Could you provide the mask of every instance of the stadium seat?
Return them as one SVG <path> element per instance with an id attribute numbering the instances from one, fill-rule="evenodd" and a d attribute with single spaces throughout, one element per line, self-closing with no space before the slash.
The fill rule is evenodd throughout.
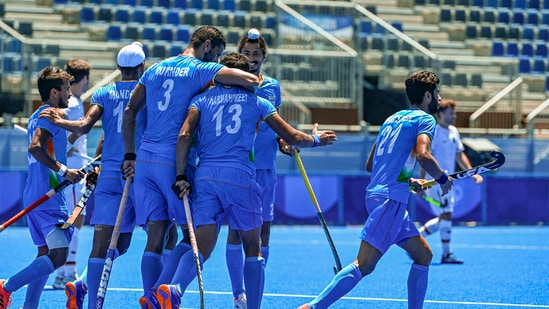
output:
<path id="1" fill-rule="evenodd" d="M 120 4 L 119 0 L 105 0 L 105 2 L 103 3 L 107 4 L 114 5 L 116 6 Z"/>
<path id="2" fill-rule="evenodd" d="M 137 5 L 137 0 L 122 0 L 122 4 L 124 5 L 128 5 L 132 7 L 138 6 Z"/>
<path id="3" fill-rule="evenodd" d="M 223 9 L 225 10 L 232 11 L 232 12 L 236 11 L 236 4 L 235 0 L 224 0 L 223 3 Z"/>
<path id="4" fill-rule="evenodd" d="M 183 42 L 188 42 L 190 41 L 191 33 L 192 28 L 188 25 L 179 25 L 176 30 L 176 41 Z"/>
<path id="5" fill-rule="evenodd" d="M 522 25 L 514 24 L 510 24 L 508 27 L 508 39 L 519 40 L 520 38 L 520 34 L 522 29 Z"/>
<path id="6" fill-rule="evenodd" d="M 454 19 L 455 21 L 466 22 L 467 18 L 467 13 L 465 9 L 461 8 L 456 8 L 454 12 Z"/>
<path id="7" fill-rule="evenodd" d="M 500 3 L 500 7 L 507 8 L 509 9 L 513 7 L 513 5 L 512 0 L 501 0 Z"/>
<path id="8" fill-rule="evenodd" d="M 398 57 L 397 63 L 397 67 L 408 68 L 412 67 L 411 66 L 410 54 L 399 54 Z"/>
<path id="9" fill-rule="evenodd" d="M 204 8 L 203 5 L 203 1 L 201 0 L 191 0 L 190 3 L 190 8 L 198 9 L 200 10 Z"/>
<path id="10" fill-rule="evenodd" d="M 157 0 L 157 6 L 160 7 L 167 9 L 170 9 L 171 7 L 171 5 L 170 0 Z"/>
<path id="11" fill-rule="evenodd" d="M 368 36 L 372 34 L 373 33 L 373 29 L 372 22 L 368 20 L 360 20 L 359 23 L 359 34 Z"/>
<path id="12" fill-rule="evenodd" d="M 545 90 L 546 92 L 549 91 L 549 75 L 546 75 Z M 545 1 L 544 2 L 545 4 Z"/>
<path id="13" fill-rule="evenodd" d="M 383 37 L 379 36 L 373 36 L 371 40 L 371 49 L 376 50 L 383 51 L 385 45 Z"/>
<path id="14" fill-rule="evenodd" d="M 174 0 L 173 8 L 174 6 L 174 8 L 185 9 L 187 8 L 187 0 Z"/>
<path id="15" fill-rule="evenodd" d="M 515 24 L 524 25 L 524 11 L 519 9 L 513 9 L 513 13 L 512 11 L 513 17 L 512 22 Z"/>
<path id="16" fill-rule="evenodd" d="M 164 23 L 164 19 L 163 15 L 165 10 L 163 9 L 158 8 L 154 8 L 150 11 L 149 18 L 149 23 L 151 23 L 160 25 Z"/>
<path id="17" fill-rule="evenodd" d="M 205 10 L 202 10 L 200 16 L 200 24 L 203 25 L 210 25 L 214 24 L 213 20 L 214 20 L 215 13 L 216 12 L 208 9 Z"/>
<path id="18" fill-rule="evenodd" d="M 247 12 L 241 11 L 236 11 L 233 16 L 233 26 L 239 28 L 248 28 L 247 19 Z"/>
<path id="19" fill-rule="evenodd" d="M 532 25 L 538 25 L 539 21 L 540 21 L 539 12 L 538 10 L 534 9 L 528 9 L 526 13 L 527 15 L 526 23 Z"/>
<path id="20" fill-rule="evenodd" d="M 448 8 L 441 8 L 440 11 L 440 22 L 451 22 L 453 19 L 453 14 L 452 9 Z"/>
<path id="21" fill-rule="evenodd" d="M 33 33 L 33 23 L 28 21 L 19 21 L 19 24 L 17 29 L 20 34 L 25 36 L 32 37 Z"/>
<path id="22" fill-rule="evenodd" d="M 521 55 L 526 56 L 532 57 L 534 54 L 534 49 L 532 44 L 527 42 L 523 42 L 522 44 Z"/>
<path id="23" fill-rule="evenodd" d="M 208 9 L 215 10 L 219 10 L 221 8 L 220 1 L 222 0 L 207 0 L 207 4 L 206 8 Z"/>
<path id="24" fill-rule="evenodd" d="M 453 76 L 451 71 L 443 71 L 440 75 L 440 81 L 442 86 L 445 87 L 449 87 L 453 86 Z"/>
<path id="25" fill-rule="evenodd" d="M 471 75 L 471 86 L 478 87 L 478 88 L 482 88 L 483 83 L 482 74 L 478 73 L 474 73 L 472 74 Z"/>
<path id="26" fill-rule="evenodd" d="M 276 24 L 276 17 L 271 15 L 267 15 L 265 21 L 265 28 L 275 30 Z"/>
<path id="27" fill-rule="evenodd" d="M 118 24 L 110 24 L 107 28 L 106 33 L 106 37 L 107 41 L 118 41 L 122 39 L 122 30 L 120 25 Z"/>
<path id="28" fill-rule="evenodd" d="M 485 7 L 492 8 L 497 8 L 499 7 L 498 0 L 486 0 Z"/>
<path id="29" fill-rule="evenodd" d="M 224 11 L 222 10 L 217 12 L 216 25 L 220 27 L 229 27 L 230 25 L 230 21 L 231 13 L 228 11 Z"/>
<path id="30" fill-rule="evenodd" d="M 241 38 L 241 36 L 239 32 L 235 30 L 230 30 L 232 31 L 228 31 L 227 38 L 227 42 L 230 44 L 238 44 Z"/>
<path id="31" fill-rule="evenodd" d="M 171 44 L 169 49 L 168 54 L 169 57 L 176 56 L 182 53 L 185 46 L 184 46 L 180 43 L 174 43 L 176 44 Z"/>
<path id="32" fill-rule="evenodd" d="M 156 31 L 157 33 L 156 25 L 152 25 L 148 24 L 148 25 L 143 26 L 141 34 L 141 39 L 144 40 L 148 40 L 152 41 L 156 40 Z"/>
<path id="33" fill-rule="evenodd" d="M 174 38 L 174 29 L 173 25 L 162 25 L 159 30 L 158 33 L 158 40 L 172 42 Z"/>
<path id="34" fill-rule="evenodd" d="M 113 17 L 112 11 L 113 7 L 110 5 L 106 6 L 101 6 L 99 9 L 97 17 L 97 20 L 102 21 L 109 23 L 112 21 Z"/>
<path id="35" fill-rule="evenodd" d="M 537 40 L 541 40 L 546 42 L 549 41 L 549 26 L 545 25 L 541 25 L 538 28 Z"/>
<path id="36" fill-rule="evenodd" d="M 460 6 L 464 6 L 469 7 L 471 5 L 470 0 L 457 0 L 457 5 Z"/>
<path id="37" fill-rule="evenodd" d="M 526 0 L 515 0 L 514 8 L 520 9 L 524 9 L 524 11 L 527 7 L 526 6 Z"/>
<path id="38" fill-rule="evenodd" d="M 264 24 L 262 16 L 258 15 L 251 15 L 250 18 L 250 27 L 261 29 L 264 28 Z"/>
<path id="39" fill-rule="evenodd" d="M 520 57 L 519 60 L 519 69 L 518 67 L 519 73 L 526 74 L 527 74 L 531 72 L 531 68 L 530 59 L 529 57 Z"/>
<path id="40" fill-rule="evenodd" d="M 395 62 L 394 55 L 391 53 L 386 53 L 383 55 L 383 59 L 382 62 L 385 68 L 388 69 L 394 68 L 395 64 Z"/>
<path id="41" fill-rule="evenodd" d="M 251 1 L 249 0 L 239 0 L 238 3 L 238 10 L 245 11 L 250 11 L 252 10 L 251 5 Z"/>
<path id="42" fill-rule="evenodd" d="M 535 30 L 534 26 L 530 25 L 525 25 L 522 30 L 522 39 L 531 41 L 535 40 Z"/>
<path id="43" fill-rule="evenodd" d="M 103 0 L 88 0 L 87 2 L 90 4 L 98 5 L 102 5 L 103 4 Z"/>
<path id="44" fill-rule="evenodd" d="M 59 56 L 60 52 L 60 46 L 56 44 L 47 44 L 45 47 L 45 53 L 49 55 Z"/>
<path id="45" fill-rule="evenodd" d="M 152 57 L 159 58 L 164 59 L 162 58 L 166 58 L 166 47 L 164 43 L 160 43 L 158 44 L 154 44 L 152 48 Z"/>
<path id="46" fill-rule="evenodd" d="M 83 23 L 94 22 L 95 20 L 95 9 L 92 7 L 87 6 L 83 6 L 80 10 L 80 22 Z"/>
<path id="47" fill-rule="evenodd" d="M 199 11 L 198 10 L 193 8 L 189 8 L 189 9 L 184 10 L 183 19 L 183 23 L 186 24 L 191 25 L 195 25 L 197 24 L 197 20 L 196 15 L 197 15 Z"/>
<path id="48" fill-rule="evenodd" d="M 263 32 L 262 32 L 261 36 L 263 37 L 267 45 L 267 46 L 271 46 L 273 44 L 273 40 L 271 32 L 267 31 Z"/>
<path id="49" fill-rule="evenodd" d="M 138 23 L 143 24 L 147 22 L 147 11 L 145 7 L 135 7 L 133 11 L 132 17 L 132 21 Z"/>
<path id="50" fill-rule="evenodd" d="M 496 21 L 496 10 L 492 8 L 488 8 L 484 10 L 483 19 L 484 22 L 487 23 L 495 23 Z"/>
<path id="51" fill-rule="evenodd" d="M 269 12 L 269 6 L 267 1 L 265 0 L 255 0 L 255 4 L 254 9 L 255 11 L 264 12 Z"/>
<path id="52" fill-rule="evenodd" d="M 480 37 L 483 38 L 491 39 L 492 37 L 492 27 L 493 26 L 484 24 L 484 25 L 481 26 L 480 31 Z"/>
<path id="53" fill-rule="evenodd" d="M 519 55 L 519 51 L 518 44 L 515 42 L 508 42 L 507 45 L 506 56 L 516 57 Z"/>
<path id="54" fill-rule="evenodd" d="M 369 46 L 369 36 L 367 36 L 363 34 L 359 34 L 358 37 L 359 43 L 359 47 L 361 51 L 367 51 Z"/>
<path id="55" fill-rule="evenodd" d="M 500 8 L 497 12 L 497 22 L 500 23 L 508 24 L 510 21 L 510 13 L 508 9 L 504 9 Z"/>
<path id="56" fill-rule="evenodd" d="M 492 43 L 492 56 L 499 57 L 504 56 L 504 43 L 501 41 L 496 41 Z"/>
<path id="57" fill-rule="evenodd" d="M 128 23 L 130 20 L 130 8 L 126 6 L 120 6 L 115 8 L 114 19 L 115 22 L 126 23 Z"/>
<path id="58" fill-rule="evenodd" d="M 139 34 L 139 30 L 141 27 L 139 24 L 135 23 L 128 23 L 125 28 L 124 35 L 124 39 L 137 40 L 139 40 L 140 36 Z"/>
<path id="59" fill-rule="evenodd" d="M 539 10 L 541 6 L 540 5 L 540 0 L 529 0 L 528 3 L 528 8 L 536 10 Z M 546 2 L 546 0 L 543 1 Z"/>
<path id="60" fill-rule="evenodd" d="M 421 55 L 414 55 L 413 58 L 413 67 L 418 68 L 425 68 L 426 66 L 425 56 Z"/>
<path id="61" fill-rule="evenodd" d="M 506 40 L 507 38 L 507 28 L 509 28 L 505 25 L 496 25 L 495 27 L 494 34 L 494 38 Z"/>
<path id="62" fill-rule="evenodd" d="M 51 65 L 52 63 L 51 58 L 47 57 L 39 57 L 37 61 L 36 66 L 34 71 L 37 72 L 41 71 L 44 68 Z"/>
<path id="63" fill-rule="evenodd" d="M 532 71 L 533 73 L 542 74 L 546 72 L 546 67 L 545 58 L 541 57 L 534 57 Z"/>
<path id="64" fill-rule="evenodd" d="M 456 73 L 454 77 L 454 85 L 463 87 L 467 87 L 468 83 L 467 78 L 467 74 L 463 73 Z"/>
<path id="65" fill-rule="evenodd" d="M 400 41 L 398 38 L 394 37 L 389 37 L 386 39 L 387 47 L 388 51 L 398 52 L 400 48 Z"/>
<path id="66" fill-rule="evenodd" d="M 478 9 L 473 7 L 469 9 L 469 21 L 471 22 L 480 23 L 481 21 L 481 11 Z"/>
<path id="67" fill-rule="evenodd" d="M 155 6 L 154 1 L 155 0 L 140 0 L 140 4 L 141 6 L 150 7 L 150 8 Z"/>
<path id="68" fill-rule="evenodd" d="M 549 25 L 549 10 L 544 9 L 544 10 L 541 11 L 541 24 L 545 25 Z M 545 1 L 548 2 L 549 2 L 549 0 Z"/>
<path id="69" fill-rule="evenodd" d="M 548 49 L 547 42 L 539 42 L 539 40 L 536 44 L 536 50 L 535 55 L 537 56 L 544 57 L 548 57 Z"/>
<path id="70" fill-rule="evenodd" d="M 385 35 L 386 33 L 386 29 L 382 26 L 380 24 L 376 24 L 375 27 L 374 33 L 380 35 Z"/>
<path id="71" fill-rule="evenodd" d="M 543 3 L 542 9 L 549 9 L 549 1 L 546 1 L 544 0 Z"/>
<path id="72" fill-rule="evenodd" d="M 172 8 L 168 10 L 166 14 L 166 23 L 169 24 L 177 26 L 177 25 L 181 24 L 182 12 L 183 11 L 179 8 Z"/>
<path id="73" fill-rule="evenodd" d="M 393 21 L 392 23 L 391 21 L 391 26 L 392 26 L 396 29 L 401 32 L 404 32 L 403 25 L 403 23 L 399 21 Z"/>

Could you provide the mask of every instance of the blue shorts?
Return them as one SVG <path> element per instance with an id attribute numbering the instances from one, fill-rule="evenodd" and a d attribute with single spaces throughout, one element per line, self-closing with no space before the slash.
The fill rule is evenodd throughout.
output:
<path id="1" fill-rule="evenodd" d="M 256 169 L 256 181 L 260 187 L 261 191 L 260 195 L 262 208 L 262 215 L 263 221 L 272 222 L 274 218 L 274 208 L 275 194 L 277 182 L 277 177 L 276 170 L 272 169 Z"/>
<path id="2" fill-rule="evenodd" d="M 99 176 L 98 183 L 95 192 L 95 203 L 91 221 L 91 225 L 102 225 L 115 226 L 117 216 L 125 184 L 125 180 L 123 180 L 122 175 L 119 171 L 102 171 Z M 124 212 L 121 228 L 122 233 L 132 232 L 135 226 L 134 192 L 132 184 L 129 193 Z"/>
<path id="3" fill-rule="evenodd" d="M 62 210 L 45 210 L 35 209 L 27 214 L 27 220 L 29 229 L 33 243 L 37 246 L 46 246 L 47 244 L 46 239 L 48 234 L 54 229 L 62 225 L 68 218 L 68 214 Z M 74 228 L 72 227 L 63 231 L 69 243 L 71 241 Z"/>
<path id="4" fill-rule="evenodd" d="M 199 166 L 196 173 L 194 182 L 195 186 L 193 190 L 193 217 L 195 226 L 199 226 L 209 224 L 219 224 L 223 218 L 226 218 L 231 229 L 237 230 L 248 231 L 262 226 L 260 191 L 259 187 L 255 181 L 253 174 L 236 168 L 202 167 Z"/>
<path id="5" fill-rule="evenodd" d="M 137 157 L 134 180 L 134 190 L 135 200 L 139 202 L 135 204 L 136 223 L 141 226 L 145 226 L 148 221 L 157 221 L 174 220 L 178 224 L 186 224 L 187 222 L 183 203 L 172 190 L 171 187 L 175 181 L 175 159 L 159 156 L 151 152 L 144 150 L 139 150 Z"/>
<path id="6" fill-rule="evenodd" d="M 400 246 L 404 245 L 408 239 L 415 236 L 419 236 L 419 233 L 414 223 L 410 218 L 407 211 L 407 204 L 402 203 L 394 200 L 388 199 L 385 200 L 371 199 L 366 198 L 366 207 L 369 214 L 361 234 L 361 239 L 368 243 L 377 249 L 384 255 L 391 245 L 396 244 Z"/>

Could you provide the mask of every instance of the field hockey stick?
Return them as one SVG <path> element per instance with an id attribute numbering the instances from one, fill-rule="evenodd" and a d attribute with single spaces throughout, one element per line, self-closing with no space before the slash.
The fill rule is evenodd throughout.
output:
<path id="1" fill-rule="evenodd" d="M 301 174 L 308 191 L 316 211 L 318 217 L 327 239 L 334 257 L 336 264 L 334 267 L 334 272 L 337 274 L 342 268 L 341 262 L 337 251 L 326 222 L 309 180 L 299 154 L 298 152 L 295 152 L 294 155 Z"/>
<path id="2" fill-rule="evenodd" d="M 80 215 L 87 204 L 88 201 L 94 191 L 97 184 L 98 179 L 97 178 L 98 176 L 94 173 L 96 175 L 88 174 L 86 178 L 86 189 L 79 201 L 66 221 L 60 228 L 62 230 L 70 228 L 75 222 Z"/>
<path id="3" fill-rule="evenodd" d="M 496 151 L 492 151 L 490 154 L 495 160 L 477 166 L 470 169 L 460 171 L 449 175 L 451 177 L 455 179 L 461 179 L 471 177 L 475 175 L 494 171 L 500 167 L 505 163 L 505 157 L 502 152 Z M 428 188 L 433 186 L 437 184 L 436 180 L 430 180 L 423 184 L 423 188 Z M 416 187 L 411 186 L 412 189 Z"/>
<path id="4" fill-rule="evenodd" d="M 72 184 L 69 180 L 65 180 L 52 189 L 47 192 L 37 200 L 30 205 L 25 208 L 2 224 L 0 226 L 0 233 L 8 227 L 37 207 L 50 198 L 70 185 Z M 81 172 L 86 173 L 92 170 L 97 165 L 96 161 L 100 160 L 101 156 L 101 155 L 95 158 L 80 169 Z"/>
<path id="5" fill-rule="evenodd" d="M 192 215 L 188 199 L 187 193 L 185 193 L 183 198 L 185 210 L 187 221 L 189 235 L 191 246 L 196 267 L 198 284 L 200 297 L 200 309 L 204 309 L 204 290 L 201 270 L 199 256 L 199 251 L 194 230 Z"/>
<path id="6" fill-rule="evenodd" d="M 104 265 L 98 290 L 97 292 L 96 309 L 102 309 L 105 298 L 113 264 L 116 254 L 120 232 L 121 227 L 124 215 L 124 213 L 128 197 L 132 180 L 132 176 L 126 179 L 126 180 L 118 211 L 114 228 L 111 237 L 109 246 Z"/>

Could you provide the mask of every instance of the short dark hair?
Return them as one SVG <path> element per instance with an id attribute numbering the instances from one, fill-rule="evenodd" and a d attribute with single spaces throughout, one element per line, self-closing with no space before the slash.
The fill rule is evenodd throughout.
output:
<path id="1" fill-rule="evenodd" d="M 219 47 L 221 46 L 226 47 L 226 43 L 225 38 L 221 32 L 221 31 L 216 28 L 212 26 L 201 26 L 195 31 L 191 37 L 189 45 L 195 48 L 199 48 L 206 40 L 210 40 L 213 47 Z"/>
<path id="2" fill-rule="evenodd" d="M 47 66 L 38 73 L 37 85 L 41 98 L 42 102 L 48 101 L 50 98 L 50 93 L 51 89 L 61 90 L 61 86 L 66 79 L 70 82 L 74 80 L 74 77 L 70 74 L 62 69 L 56 66 Z"/>
<path id="3" fill-rule="evenodd" d="M 250 71 L 249 59 L 245 56 L 242 54 L 235 52 L 231 52 L 226 54 L 220 58 L 220 64 L 222 64 L 230 68 L 236 68 L 248 72 Z"/>
<path id="4" fill-rule="evenodd" d="M 413 73 L 407 78 L 405 82 L 406 90 L 406 94 L 409 100 L 412 105 L 419 105 L 422 101 L 426 90 L 433 93 L 440 81 L 438 77 L 435 73 L 428 71 L 419 71 Z"/>
<path id="5" fill-rule="evenodd" d="M 77 83 L 81 81 L 84 77 L 89 76 L 90 72 L 92 68 L 91 64 L 87 61 L 86 60 L 77 58 L 78 59 L 72 59 L 67 61 L 65 65 L 65 71 L 66 71 L 74 77 L 74 79 L 71 83 Z"/>
<path id="6" fill-rule="evenodd" d="M 444 99 L 440 101 L 439 106 L 438 112 L 441 112 L 449 108 L 451 108 L 455 109 L 457 106 L 457 102 L 451 99 Z"/>
<path id="7" fill-rule="evenodd" d="M 238 51 L 240 52 L 243 50 L 242 49 L 246 43 L 254 43 L 252 44 L 258 43 L 260 48 L 262 51 L 264 56 L 268 55 L 267 54 L 267 46 L 266 42 L 262 36 L 260 36 L 256 39 L 250 39 L 248 35 L 247 35 L 241 39 L 238 46 Z"/>

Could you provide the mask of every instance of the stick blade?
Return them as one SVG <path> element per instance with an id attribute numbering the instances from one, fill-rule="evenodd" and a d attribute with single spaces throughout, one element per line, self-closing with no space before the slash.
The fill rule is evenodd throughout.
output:
<path id="1" fill-rule="evenodd" d="M 500 167 L 504 164 L 506 159 L 505 158 L 504 154 L 502 152 L 495 150 L 490 153 L 490 154 L 492 157 L 496 159 L 496 160 L 493 165 L 492 165 L 494 169 Z"/>

